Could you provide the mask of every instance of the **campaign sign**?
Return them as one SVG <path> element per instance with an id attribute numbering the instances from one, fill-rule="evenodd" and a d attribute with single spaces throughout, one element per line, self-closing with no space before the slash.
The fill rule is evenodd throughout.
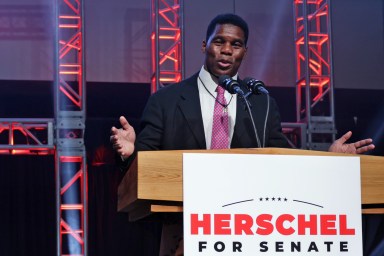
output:
<path id="1" fill-rule="evenodd" d="M 362 255 L 360 165 L 360 157 L 308 156 L 233 154 L 201 154 L 185 153 L 183 159 L 184 248 L 185 255 L 292 255 Z"/>

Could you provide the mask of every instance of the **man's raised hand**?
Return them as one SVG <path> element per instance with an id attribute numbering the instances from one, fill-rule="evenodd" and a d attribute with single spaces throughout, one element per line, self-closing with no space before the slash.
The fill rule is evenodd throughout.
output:
<path id="1" fill-rule="evenodd" d="M 114 150 L 122 157 L 125 159 L 132 155 L 134 151 L 134 146 L 136 138 L 136 135 L 134 130 L 132 126 L 128 123 L 127 119 L 123 116 L 122 115 L 119 119 L 122 128 L 117 129 L 114 125 L 111 129 L 111 132 L 110 141 Z"/>
<path id="2" fill-rule="evenodd" d="M 337 140 L 330 146 L 329 151 L 332 152 L 344 153 L 353 154 L 361 154 L 374 149 L 375 147 L 373 143 L 372 145 L 372 139 L 369 138 L 367 139 L 360 140 L 356 142 L 352 143 L 346 143 L 347 140 L 352 136 L 352 132 L 350 131 L 349 131 Z"/>

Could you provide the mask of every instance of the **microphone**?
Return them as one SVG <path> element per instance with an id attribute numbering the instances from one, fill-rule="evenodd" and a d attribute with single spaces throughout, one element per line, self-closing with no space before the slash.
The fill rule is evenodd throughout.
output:
<path id="1" fill-rule="evenodd" d="M 247 86 L 252 93 L 257 94 L 265 94 L 265 95 L 269 94 L 268 90 L 265 88 L 265 84 L 261 81 L 250 77 L 248 77 L 243 80 L 243 81 Z"/>
<path id="2" fill-rule="evenodd" d="M 218 82 L 220 86 L 221 86 L 226 90 L 232 94 L 238 94 L 242 96 L 244 96 L 244 93 L 240 87 L 240 85 L 237 81 L 232 79 L 230 76 L 226 75 L 221 75 L 219 78 Z"/>
<path id="3" fill-rule="evenodd" d="M 252 124 L 257 144 L 257 147 L 261 148 L 262 146 L 260 142 L 254 120 L 252 114 L 251 110 L 250 103 L 247 98 L 247 97 L 250 93 L 249 91 L 247 95 L 246 96 L 240 87 L 240 83 L 233 79 L 229 76 L 227 75 L 223 75 L 219 77 L 219 85 L 232 94 L 238 94 L 243 101 L 245 105 L 247 111 Z"/>

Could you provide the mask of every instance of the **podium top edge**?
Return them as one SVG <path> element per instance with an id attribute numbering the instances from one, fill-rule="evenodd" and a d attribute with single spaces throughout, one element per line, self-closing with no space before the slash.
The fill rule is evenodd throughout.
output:
<path id="1" fill-rule="evenodd" d="M 283 148 L 274 148 L 271 147 L 267 148 L 245 148 L 223 149 L 217 149 L 213 150 L 209 149 L 184 150 L 163 150 L 141 151 L 138 152 L 139 156 L 142 155 L 163 154 L 167 155 L 168 154 L 182 155 L 184 153 L 213 153 L 242 154 L 265 154 L 288 155 L 301 155 L 324 156 L 351 156 L 370 159 L 384 160 L 384 156 L 379 156 L 360 154 L 354 154 L 338 153 L 325 151 L 305 150 L 301 149 Z"/>

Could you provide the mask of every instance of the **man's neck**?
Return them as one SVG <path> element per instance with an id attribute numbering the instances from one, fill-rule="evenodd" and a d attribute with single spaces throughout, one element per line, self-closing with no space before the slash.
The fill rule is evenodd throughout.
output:
<path id="1" fill-rule="evenodd" d="M 210 75 L 213 81 L 217 84 L 219 79 L 219 76 L 218 76 L 214 74 L 204 65 L 204 67 L 203 65 L 205 71 L 207 71 Z"/>

